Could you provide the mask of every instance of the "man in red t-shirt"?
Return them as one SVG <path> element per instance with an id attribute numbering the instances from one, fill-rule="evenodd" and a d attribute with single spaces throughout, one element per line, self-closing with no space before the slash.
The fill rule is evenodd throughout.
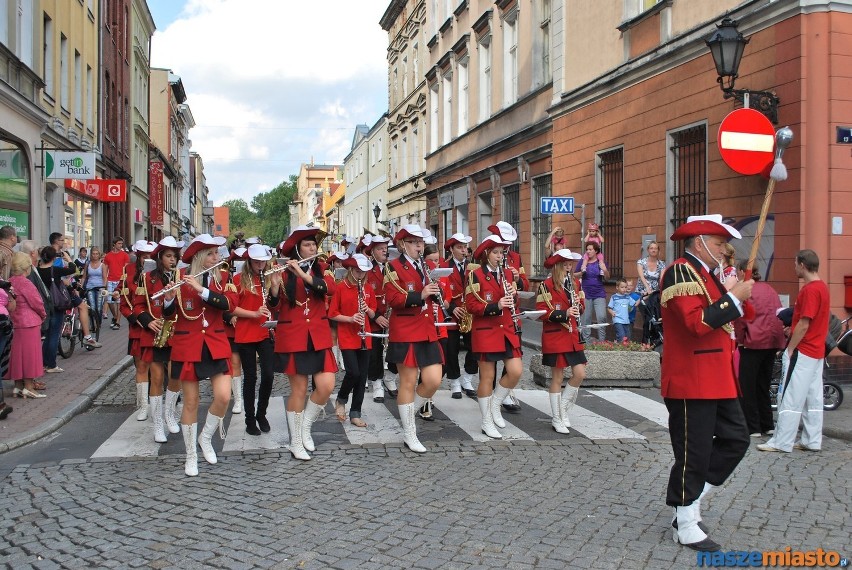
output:
<path id="1" fill-rule="evenodd" d="M 823 416 L 823 395 L 822 376 L 825 353 L 825 341 L 828 329 L 830 315 L 829 292 L 827 286 L 818 276 L 819 260 L 815 251 L 805 249 L 798 252 L 795 262 L 796 275 L 805 282 L 796 300 L 791 328 L 791 337 L 782 359 L 783 380 L 783 390 L 779 390 L 778 419 L 774 435 L 767 443 L 756 446 L 760 451 L 791 452 L 793 448 L 810 451 L 819 451 L 821 447 Z M 803 424 L 800 442 L 795 442 L 800 416 Z"/>
<path id="2" fill-rule="evenodd" d="M 121 279 L 125 265 L 129 262 L 129 256 L 123 247 L 124 242 L 122 237 L 116 236 L 112 242 L 112 250 L 104 256 L 102 263 L 108 267 L 107 290 L 109 294 L 107 302 L 113 317 L 110 328 L 116 330 L 120 328 L 119 303 L 119 298 L 113 295 Z"/>

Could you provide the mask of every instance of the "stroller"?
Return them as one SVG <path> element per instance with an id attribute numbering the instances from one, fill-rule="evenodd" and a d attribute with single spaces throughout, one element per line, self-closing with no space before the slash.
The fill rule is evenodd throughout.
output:
<path id="1" fill-rule="evenodd" d="M 640 301 L 645 321 L 643 325 L 643 343 L 647 343 L 657 352 L 662 353 L 663 335 L 663 330 L 661 314 L 661 304 L 660 300 L 661 294 L 658 289 Z"/>

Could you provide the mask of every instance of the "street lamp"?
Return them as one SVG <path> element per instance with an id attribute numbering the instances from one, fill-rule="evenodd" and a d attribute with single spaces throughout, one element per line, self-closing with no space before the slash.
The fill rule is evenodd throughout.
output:
<path id="1" fill-rule="evenodd" d="M 777 109 L 780 100 L 774 92 L 762 91 L 754 91 L 747 89 L 735 89 L 734 87 L 745 46 L 749 43 L 749 39 L 745 38 L 737 29 L 738 22 L 726 16 L 705 42 L 709 48 L 715 64 L 718 76 L 717 81 L 724 94 L 725 99 L 734 98 L 748 108 L 753 103 L 755 108 L 768 117 L 774 124 L 778 124 L 777 115 Z"/>
<path id="2" fill-rule="evenodd" d="M 376 223 L 378 224 L 381 213 L 381 207 L 380 207 L 378 203 L 374 204 L 373 212 Z"/>

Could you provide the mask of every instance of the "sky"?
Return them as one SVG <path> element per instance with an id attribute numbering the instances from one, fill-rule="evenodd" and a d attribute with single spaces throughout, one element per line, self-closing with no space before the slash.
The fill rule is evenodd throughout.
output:
<path id="1" fill-rule="evenodd" d="M 217 206 L 228 199 L 243 198 L 248 204 L 256 194 L 269 190 L 299 171 L 301 163 L 342 164 L 350 149 L 356 123 L 372 126 L 387 109 L 387 34 L 378 23 L 391 0 L 147 0 L 157 29 L 152 40 L 152 67 L 170 69 L 181 78 L 196 126 L 190 130 L 191 149 L 202 156 L 211 201 Z"/>

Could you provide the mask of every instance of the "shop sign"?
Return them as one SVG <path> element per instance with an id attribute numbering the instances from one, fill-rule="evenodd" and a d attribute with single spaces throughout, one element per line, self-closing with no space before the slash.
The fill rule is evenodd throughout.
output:
<path id="1" fill-rule="evenodd" d="M 159 161 L 151 161 L 149 164 L 149 186 L 148 190 L 149 196 L 149 220 L 152 225 L 163 226 L 164 222 L 164 193 L 163 170 L 163 163 Z"/>
<path id="2" fill-rule="evenodd" d="M 95 176 L 95 168 L 96 156 L 94 152 L 74 152 L 46 150 L 44 153 L 44 166 L 45 178 L 52 179 L 64 179 L 68 178 L 83 179 L 87 179 Z"/>
<path id="3" fill-rule="evenodd" d="M 0 226 L 10 226 L 15 228 L 17 235 L 24 238 L 29 236 L 29 213 L 6 209 L 0 209 Z"/>

